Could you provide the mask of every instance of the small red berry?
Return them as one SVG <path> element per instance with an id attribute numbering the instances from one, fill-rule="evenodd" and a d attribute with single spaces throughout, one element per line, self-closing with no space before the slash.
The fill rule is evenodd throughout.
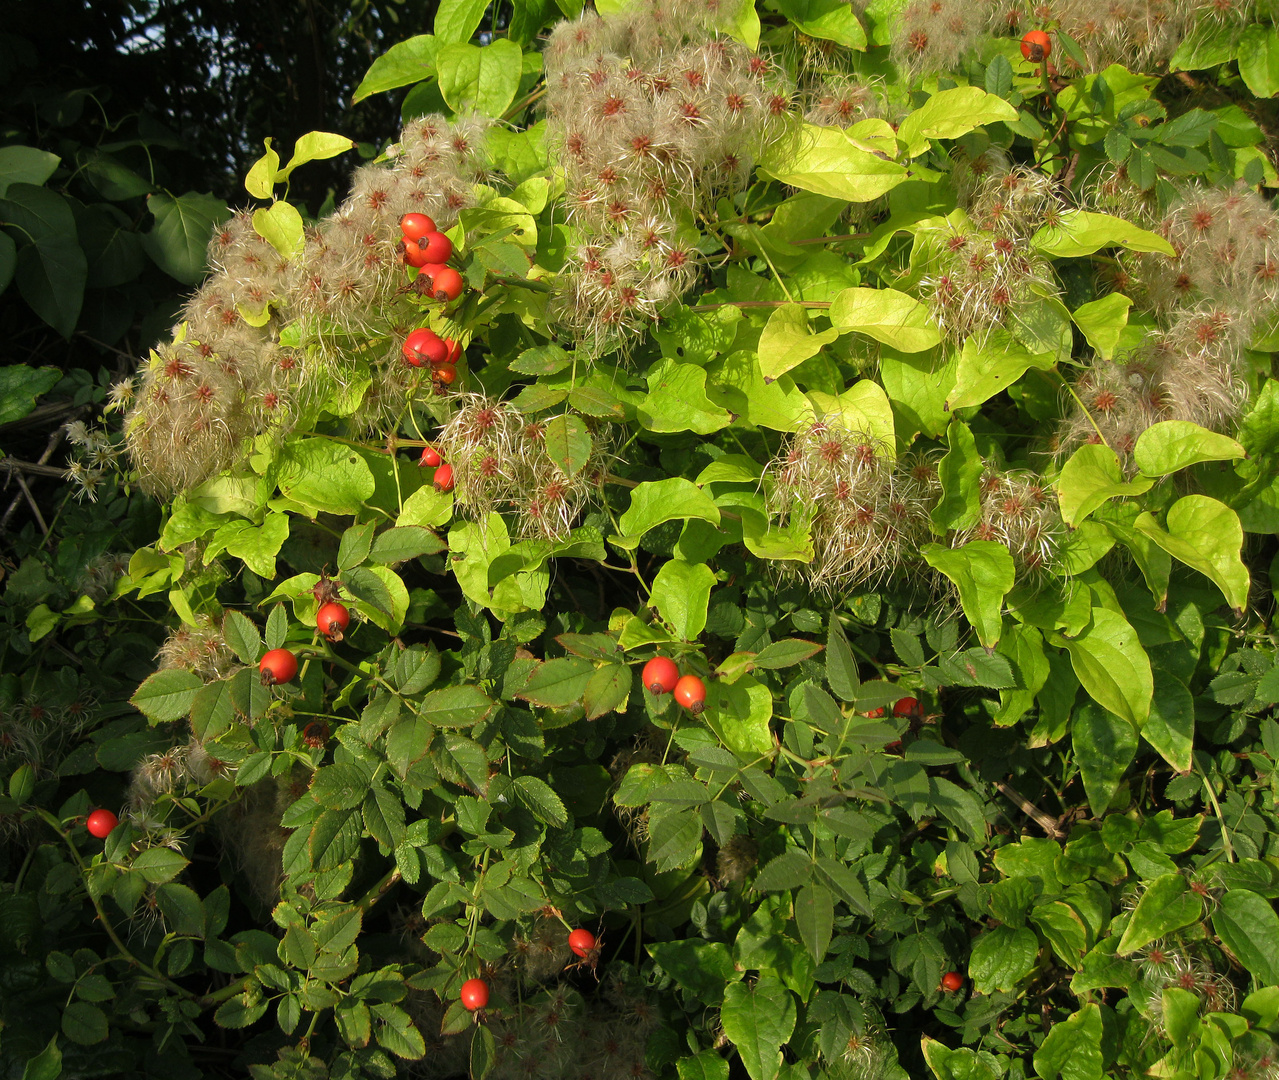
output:
<path id="1" fill-rule="evenodd" d="M 488 1003 L 490 994 L 488 985 L 484 980 L 477 978 L 466 980 L 461 988 L 460 997 L 461 1002 L 466 1009 L 473 1012 L 484 1008 Z"/>
<path id="2" fill-rule="evenodd" d="M 657 697 L 673 691 L 679 679 L 678 667 L 670 658 L 660 655 L 655 657 L 646 664 L 642 672 L 642 681 L 645 687 Z"/>
<path id="3" fill-rule="evenodd" d="M 406 241 L 415 242 L 427 235 L 437 231 L 435 221 L 428 215 L 417 212 L 405 214 L 401 220 L 401 230 Z"/>
<path id="4" fill-rule="evenodd" d="M 419 462 L 419 466 L 437 467 L 441 464 L 443 460 L 437 451 L 428 445 L 423 450 Z"/>
<path id="5" fill-rule="evenodd" d="M 953 992 L 962 988 L 964 981 L 960 973 L 952 971 L 944 974 L 941 981 L 941 985 L 944 990 L 948 992 Z"/>
<path id="6" fill-rule="evenodd" d="M 264 685 L 272 685 L 286 683 L 292 680 L 298 672 L 298 663 L 294 654 L 289 650 L 281 648 L 268 651 L 260 661 L 259 668 Z"/>
<path id="7" fill-rule="evenodd" d="M 455 300 L 464 292 L 465 284 L 460 274 L 451 267 L 443 267 L 434 274 L 432 280 L 435 300 L 443 302 Z"/>
<path id="8" fill-rule="evenodd" d="M 444 362 L 450 364 L 456 364 L 461 357 L 463 352 L 461 343 L 455 340 L 446 338 L 444 341 L 447 348 L 447 355 Z"/>
<path id="9" fill-rule="evenodd" d="M 406 241 L 404 244 L 404 256 L 406 263 L 412 266 L 422 268 L 426 266 L 429 261 L 424 252 L 416 241 Z"/>
<path id="10" fill-rule="evenodd" d="M 406 337 L 402 351 L 407 362 L 414 366 L 421 366 L 424 361 L 434 365 L 444 362 L 448 351 L 446 343 L 433 331 L 427 328 L 420 328 L 413 331 Z"/>
<path id="11" fill-rule="evenodd" d="M 917 716 L 919 713 L 919 703 L 915 697 L 911 696 L 907 696 L 897 701 L 894 707 L 894 716 L 900 718 Z"/>
<path id="12" fill-rule="evenodd" d="M 706 697 L 706 687 L 702 680 L 696 675 L 691 674 L 681 677 L 674 685 L 674 697 L 678 704 L 694 714 L 698 714 L 703 710 Z"/>
<path id="13" fill-rule="evenodd" d="M 453 490 L 454 484 L 454 476 L 452 464 L 444 463 L 437 468 L 433 481 L 435 489 L 440 492 L 447 492 Z"/>
<path id="14" fill-rule="evenodd" d="M 1020 48 L 1024 57 L 1032 62 L 1039 63 L 1044 61 L 1051 53 L 1051 39 L 1043 30 L 1031 30 L 1022 37 Z"/>
<path id="15" fill-rule="evenodd" d="M 418 240 L 418 244 L 425 256 L 425 262 L 436 264 L 446 263 L 453 254 L 453 246 L 451 240 L 445 235 L 437 231 L 428 233 Z"/>
<path id="16" fill-rule="evenodd" d="M 317 626 L 321 633 L 334 641 L 341 641 L 345 630 L 348 626 L 350 621 L 350 613 L 344 605 L 336 602 L 329 602 L 320 607 L 317 614 Z"/>
<path id="17" fill-rule="evenodd" d="M 575 929 L 568 935 L 568 944 L 571 951 L 579 957 L 585 957 L 596 947 L 596 936 L 586 929 Z"/>
<path id="18" fill-rule="evenodd" d="M 89 814 L 86 821 L 87 830 L 93 836 L 100 839 L 105 839 L 114 829 L 118 823 L 117 815 L 106 809 L 96 809 Z"/>
<path id="19" fill-rule="evenodd" d="M 880 718 L 885 715 L 885 711 L 883 707 L 877 707 L 867 712 L 866 715 L 869 718 Z"/>
<path id="20" fill-rule="evenodd" d="M 456 368 L 450 364 L 442 364 L 435 369 L 432 377 L 435 382 L 445 386 L 451 385 L 456 381 L 457 375 Z"/>

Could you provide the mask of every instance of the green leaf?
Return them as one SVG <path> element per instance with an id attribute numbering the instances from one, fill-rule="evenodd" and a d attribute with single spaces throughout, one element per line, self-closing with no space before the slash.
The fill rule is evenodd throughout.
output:
<path id="1" fill-rule="evenodd" d="M 281 511 L 267 514 L 260 526 L 255 526 L 249 521 L 238 519 L 228 522 L 217 529 L 204 550 L 203 556 L 206 566 L 224 551 L 241 560 L 257 575 L 269 581 L 276 577 L 276 557 L 289 535 L 289 516 Z"/>
<path id="2" fill-rule="evenodd" d="M 1279 95 L 1279 28 L 1272 24 L 1255 22 L 1245 28 L 1238 44 L 1238 58 L 1239 72 L 1248 88 L 1256 97 L 1264 99 Z"/>
<path id="3" fill-rule="evenodd" d="M 265 154 L 256 160 L 247 172 L 244 183 L 247 192 L 256 199 L 271 200 L 279 165 L 279 156 L 272 146 L 273 139 L 268 137 L 264 139 Z"/>
<path id="4" fill-rule="evenodd" d="M 766 382 L 770 382 L 818 353 L 821 349 L 839 336 L 839 330 L 832 328 L 817 334 L 812 333 L 809 327 L 807 310 L 800 304 L 786 304 L 774 310 L 761 334 L 758 347 L 759 366 Z"/>
<path id="5" fill-rule="evenodd" d="M 540 663 L 532 672 L 517 696 L 543 707 L 559 708 L 580 701 L 594 672 L 593 665 L 587 660 L 576 657 L 563 657 Z"/>
<path id="6" fill-rule="evenodd" d="M 413 37 L 393 45 L 370 66 L 353 95 L 352 104 L 356 104 L 372 95 L 421 81 L 434 76 L 436 72 L 435 61 L 437 42 L 433 35 L 425 34 Z"/>
<path id="7" fill-rule="evenodd" d="M 363 818 L 365 829 L 378 843 L 393 851 L 405 840 L 405 810 L 399 796 L 379 783 L 375 783 L 369 789 L 363 805 Z"/>
<path id="8" fill-rule="evenodd" d="M 1088 1003 L 1065 1020 L 1052 1025 L 1043 1043 L 1033 1056 L 1035 1072 L 1044 1080 L 1103 1080 L 1106 1074 L 1102 1046 L 1104 1031 L 1100 1007 L 1095 1003 Z"/>
<path id="9" fill-rule="evenodd" d="M 1149 882 L 1131 915 L 1116 951 L 1121 955 L 1130 955 L 1150 943 L 1200 920 L 1203 915 L 1203 904 L 1200 898 L 1190 890 L 1186 879 L 1179 873 L 1168 873 Z"/>
<path id="10" fill-rule="evenodd" d="M 813 872 L 813 862 L 806 854 L 792 850 L 775 856 L 756 876 L 752 887 L 758 892 L 763 893 L 796 889 L 808 884 L 811 880 Z"/>
<path id="11" fill-rule="evenodd" d="M 289 442 L 279 460 L 279 488 L 287 497 L 308 507 L 337 514 L 356 514 L 373 495 L 377 487 L 372 472 L 363 457 L 352 448 L 328 439 L 318 437 Z M 398 524 L 427 524 L 419 521 L 408 522 L 401 520 Z"/>
<path id="12" fill-rule="evenodd" d="M 437 40 L 443 43 L 462 43 L 470 41 L 488 7 L 489 0 L 441 0 L 436 13 L 433 27 Z"/>
<path id="13" fill-rule="evenodd" d="M 191 672 L 181 669 L 171 668 L 157 672 L 145 680 L 129 700 L 153 724 L 177 720 L 187 715 L 198 691 L 203 685 L 202 680 Z"/>
<path id="14" fill-rule="evenodd" d="M 920 353 L 940 343 L 940 333 L 926 306 L 907 294 L 892 289 L 855 287 L 842 290 L 832 302 L 828 313 L 832 326 L 844 332 L 853 331 L 864 334 L 903 353 Z"/>
<path id="15" fill-rule="evenodd" d="M 1105 814 L 1125 771 L 1134 758 L 1137 747 L 1137 733 L 1131 721 L 1088 701 L 1074 710 L 1071 722 L 1072 744 L 1089 804 L 1095 816 L 1100 817 Z"/>
<path id="16" fill-rule="evenodd" d="M 1082 305 L 1072 313 L 1072 318 L 1092 348 L 1104 359 L 1109 360 L 1114 354 L 1128 321 L 1132 300 L 1120 293 L 1110 293 L 1102 298 Z"/>
<path id="17" fill-rule="evenodd" d="M 665 563 L 658 572 L 652 586 L 651 603 L 681 641 L 693 641 L 701 634 L 706 625 L 709 597 L 716 580 L 714 572 L 704 564 L 692 564 L 680 559 L 672 559 Z"/>
<path id="18" fill-rule="evenodd" d="M 88 270 L 87 259 L 78 241 L 72 238 L 45 237 L 20 249 L 17 258 L 15 278 L 20 294 L 37 316 L 68 340 L 74 331 L 81 311 Z"/>
<path id="19" fill-rule="evenodd" d="M 57 1044 L 57 1037 L 55 1033 L 42 1051 L 28 1060 L 24 1068 L 21 1080 L 58 1080 L 62 1073 L 62 1053 Z M 708 1072 L 703 1074 L 707 1080 L 727 1080 L 727 1063 L 724 1063 L 724 1070 L 722 1074 Z M 687 1080 L 702 1080 L 694 1075 Z M 681 1080 L 686 1080 L 682 1073 Z"/>
<path id="20" fill-rule="evenodd" d="M 223 620 L 223 636 L 226 642 L 232 649 L 242 664 L 255 665 L 262 655 L 262 641 L 261 636 L 255 625 L 241 612 L 232 610 L 227 612 Z"/>
<path id="21" fill-rule="evenodd" d="M 231 215 L 225 203 L 211 195 L 188 192 L 178 197 L 162 194 L 152 194 L 147 197 L 147 207 L 155 219 L 152 229 L 142 236 L 143 247 L 160 269 L 185 285 L 197 285 L 206 271 L 206 252 L 213 229 Z"/>
<path id="22" fill-rule="evenodd" d="M 1190 422 L 1173 420 L 1156 423 L 1142 432 L 1137 441 L 1134 453 L 1134 460 L 1141 472 L 1148 476 L 1163 476 L 1203 461 L 1232 460 L 1247 456 L 1244 447 L 1233 439 Z"/>
<path id="23" fill-rule="evenodd" d="M 1250 584 L 1249 572 L 1240 557 L 1243 541 L 1243 528 L 1237 513 L 1222 503 L 1203 495 L 1190 495 L 1179 499 L 1166 513 L 1166 529 L 1160 528 L 1151 514 L 1143 513 L 1134 523 L 1136 528 L 1175 558 L 1203 574 L 1216 584 L 1232 608 L 1241 613 L 1246 605 Z"/>
<path id="24" fill-rule="evenodd" d="M 850 6 L 841 0 L 779 0 L 778 9 L 789 18 L 799 31 L 808 37 L 834 41 L 850 49 L 863 50 L 867 44 L 865 32 Z"/>
<path id="25" fill-rule="evenodd" d="M 285 260 L 293 259 L 302 251 L 304 244 L 304 225 L 300 212 L 288 202 L 278 200 L 269 207 L 256 210 L 253 214 L 253 223 L 255 231 L 272 245 Z"/>
<path id="26" fill-rule="evenodd" d="M 6 424 L 26 416 L 34 409 L 36 400 L 54 386 L 63 376 L 56 368 L 46 367 L 36 368 L 21 364 L 0 367 L 0 424 Z"/>
<path id="27" fill-rule="evenodd" d="M 145 850 L 133 860 L 132 869 L 141 873 L 150 884 L 160 884 L 170 881 L 189 864 L 189 860 L 177 852 L 167 848 L 157 847 Z"/>
<path id="28" fill-rule="evenodd" d="M 988 1052 L 981 1053 L 965 1047 L 952 1050 L 939 1041 L 923 1036 L 922 1041 L 922 1051 L 926 1062 L 937 1080 L 998 1080 L 1003 1072 L 996 1068 L 997 1059 Z"/>
<path id="29" fill-rule="evenodd" d="M 752 663 L 755 668 L 778 669 L 792 666 L 815 655 L 824 648 L 820 644 L 796 638 L 789 638 L 771 643 L 753 657 Z"/>
<path id="30" fill-rule="evenodd" d="M 977 540 L 951 550 L 932 543 L 920 549 L 927 563 L 954 583 L 959 592 L 962 609 L 985 648 L 992 649 L 998 642 L 1001 631 L 1003 598 L 1013 586 L 1015 579 L 1015 564 L 1007 548 L 997 542 Z"/>
<path id="31" fill-rule="evenodd" d="M 1075 257 L 1089 255 L 1104 247 L 1117 246 L 1129 251 L 1158 253 L 1174 257 L 1176 252 L 1167 240 L 1154 233 L 1140 228 L 1123 219 L 1106 214 L 1080 210 L 1071 210 L 1063 213 L 1059 223 L 1042 226 L 1031 238 L 1031 245 L 1044 254 L 1056 257 Z"/>
<path id="32" fill-rule="evenodd" d="M 311 131 L 301 136 L 296 142 L 292 156 L 286 166 L 276 174 L 275 181 L 287 180 L 293 171 L 302 165 L 313 161 L 330 159 L 358 147 L 349 137 L 338 134 L 320 131 Z"/>
<path id="33" fill-rule="evenodd" d="M 979 521 L 981 511 L 979 483 L 984 467 L 970 427 L 956 419 L 951 419 L 947 433 L 948 451 L 937 465 L 942 494 L 930 516 L 935 531 L 942 536 L 951 530 L 965 530 Z"/>
<path id="34" fill-rule="evenodd" d="M 679 1080 L 729 1080 L 730 1069 L 728 1061 L 719 1055 L 716 1051 L 708 1049 L 700 1052 L 694 1057 L 681 1057 L 676 1063 Z"/>
<path id="35" fill-rule="evenodd" d="M 17 250 L 15 242 L 11 236 L 7 233 L 0 231 L 0 293 L 3 293 L 13 279 L 17 263 Z"/>
<path id="36" fill-rule="evenodd" d="M 855 702 L 860 690 L 860 683 L 857 665 L 840 622 L 838 613 L 832 608 L 828 618 L 828 629 L 826 667 L 827 680 L 833 692 L 844 702 Z"/>
<path id="37" fill-rule="evenodd" d="M 561 799 L 545 781 L 530 775 L 521 775 L 514 779 L 514 789 L 519 798 L 538 819 L 555 828 L 564 828 L 568 823 L 568 813 Z"/>
<path id="38" fill-rule="evenodd" d="M 1079 447 L 1062 467 L 1057 487 L 1059 504 L 1063 520 L 1073 528 L 1110 499 L 1118 497 L 1134 497 L 1148 491 L 1154 482 L 1145 477 L 1137 477 L 1131 482 L 1124 482 L 1120 462 L 1114 451 L 1102 444 L 1086 444 Z"/>
<path id="39" fill-rule="evenodd" d="M 421 526 L 413 525 L 388 528 L 376 536 L 368 556 L 369 560 L 375 564 L 393 566 L 415 558 L 437 554 L 448 548 L 441 538 L 429 529 Z"/>
<path id="40" fill-rule="evenodd" d="M 104 1041 L 108 1038 L 109 1030 L 107 1017 L 103 1010 L 95 1005 L 84 1002 L 75 1002 L 64 1007 L 62 1011 L 61 1022 L 62 1033 L 73 1042 L 83 1045 L 93 1045 Z"/>
<path id="41" fill-rule="evenodd" d="M 1270 901 L 1250 890 L 1232 887 L 1221 896 L 1218 909 L 1212 917 L 1213 928 L 1222 941 L 1261 985 L 1279 984 L 1279 920 Z"/>
<path id="42" fill-rule="evenodd" d="M 58 155 L 27 146 L 14 144 L 0 147 L 0 197 L 4 196 L 11 184 L 29 184 L 37 187 L 41 186 L 50 178 L 61 162 Z"/>
<path id="43" fill-rule="evenodd" d="M 637 409 L 639 420 L 646 429 L 657 432 L 691 431 L 703 435 L 712 433 L 730 425 L 732 418 L 727 411 L 711 402 L 706 393 L 706 370 L 698 366 L 669 360 L 651 368 L 647 376 L 648 394 Z"/>
<path id="44" fill-rule="evenodd" d="M 810 884 L 801 888 L 795 897 L 794 904 L 795 919 L 801 938 L 815 962 L 821 963 L 828 949 L 833 931 L 834 901 L 832 893 L 825 886 Z"/>
<path id="45" fill-rule="evenodd" d="M 433 690 L 425 696 L 419 708 L 419 715 L 433 725 L 439 727 L 471 727 L 488 717 L 496 705 L 478 686 L 465 684 Z"/>
<path id="46" fill-rule="evenodd" d="M 206 920 L 204 906 L 198 894 L 188 886 L 179 883 L 169 882 L 159 886 L 156 891 L 156 899 L 169 931 L 174 933 L 203 937 Z"/>
<path id="47" fill-rule="evenodd" d="M 1005 100 L 976 86 L 961 86 L 936 93 L 921 107 L 908 115 L 901 123 L 898 132 L 898 140 L 905 145 L 910 156 L 916 157 L 928 150 L 928 139 L 956 139 L 979 126 L 991 123 L 1017 121 L 1018 111 Z"/>
<path id="48" fill-rule="evenodd" d="M 695 996 L 695 1000 L 714 1006 L 722 1002 L 726 986 L 740 981 L 741 973 L 735 969 L 732 951 L 728 945 L 721 942 L 710 942 L 697 938 L 648 944 L 645 949 L 663 971 Z"/>
<path id="49" fill-rule="evenodd" d="M 836 421 L 848 431 L 863 433 L 884 443 L 891 451 L 896 445 L 892 405 L 882 387 L 872 379 L 862 378 L 837 396 L 814 390 L 807 395 L 813 403 L 815 414 L 820 418 Z"/>
<path id="50" fill-rule="evenodd" d="M 1148 656 L 1140 644 L 1136 632 L 1124 617 L 1106 608 L 1093 607 L 1090 625 L 1076 638 L 1053 637 L 1054 643 L 1068 649 L 1075 674 L 1094 700 L 1138 729 L 1146 722 L 1153 693 L 1153 680 Z"/>
<path id="51" fill-rule="evenodd" d="M 606 664 L 595 671 L 587 685 L 583 695 L 583 702 L 588 720 L 594 720 L 608 712 L 625 710 L 634 679 L 632 669 L 624 664 Z"/>
<path id="52" fill-rule="evenodd" d="M 1186 685 L 1175 676 L 1163 670 L 1158 670 L 1154 683 L 1154 691 L 1150 713 L 1141 731 L 1142 736 L 1178 773 L 1187 773 L 1191 769 L 1195 721 L 1193 697 Z"/>
<path id="53" fill-rule="evenodd" d="M 737 1049 L 743 1065 L 751 1080 L 775 1080 L 782 1064 L 781 1048 L 789 1039 L 796 1024 L 796 1007 L 792 995 L 775 975 L 765 974 L 752 985 L 737 982 L 726 989 L 720 1017 L 724 1032 Z"/>
<path id="54" fill-rule="evenodd" d="M 804 124 L 793 146 L 790 140 L 777 140 L 765 148 L 759 167 L 782 183 L 836 199 L 864 203 L 884 195 L 908 177 L 904 166 L 858 146 L 840 129 Z"/>
<path id="55" fill-rule="evenodd" d="M 987 336 L 973 335 L 966 339 L 960 352 L 954 383 L 946 397 L 946 409 L 951 410 L 980 405 L 1021 378 L 1028 369 L 1049 370 L 1057 359 L 1053 354 L 1033 355 L 1018 341 L 1005 331 L 997 331 Z"/>
<path id="56" fill-rule="evenodd" d="M 445 101 L 455 113 L 474 112 L 497 119 L 512 103 L 522 74 L 522 51 L 519 45 L 508 39 L 500 38 L 483 47 L 466 44 L 446 44 L 438 47 L 436 57 L 440 89 Z"/>
<path id="57" fill-rule="evenodd" d="M 1000 926 L 982 933 L 977 939 L 969 961 L 969 970 L 976 992 L 987 994 L 995 991 L 1012 992 L 1020 981 L 1033 969 L 1038 952 L 1038 942 L 1034 932 L 1028 929 Z"/>
<path id="58" fill-rule="evenodd" d="M 584 422 L 579 418 L 569 413 L 551 418 L 545 425 L 543 448 L 547 456 L 556 466 L 569 475 L 575 475 L 585 466 L 592 452 L 593 442 Z"/>

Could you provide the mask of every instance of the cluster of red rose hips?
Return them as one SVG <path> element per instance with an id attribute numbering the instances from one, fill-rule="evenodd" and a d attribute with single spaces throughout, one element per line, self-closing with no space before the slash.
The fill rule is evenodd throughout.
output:
<path id="1" fill-rule="evenodd" d="M 680 676 L 678 666 L 668 657 L 659 654 L 647 663 L 642 672 L 643 685 L 656 697 L 672 692 L 678 704 L 695 715 L 703 711 L 707 693 L 703 680 L 693 673 Z"/>
<path id="2" fill-rule="evenodd" d="M 486 1007 L 490 999 L 490 989 L 488 984 L 483 978 L 471 978 L 464 982 L 460 991 L 460 1001 L 468 1011 L 475 1012 Z M 588 930 L 579 928 L 571 931 L 567 939 L 570 950 L 576 955 L 584 959 L 592 959 L 596 949 L 597 940 L 594 934 Z"/>
<path id="3" fill-rule="evenodd" d="M 442 303 L 459 299 L 466 285 L 457 270 L 446 265 L 453 253 L 452 241 L 438 230 L 432 217 L 422 213 L 408 213 L 401 220 L 405 262 L 419 269 L 418 290 Z"/>
<path id="4" fill-rule="evenodd" d="M 436 470 L 433 479 L 433 485 L 438 492 L 447 492 L 453 490 L 454 484 L 454 472 L 453 467 L 450 463 L 444 462 L 441 456 L 434 448 L 428 446 L 423 449 L 419 462 L 419 466 L 431 467 Z"/>

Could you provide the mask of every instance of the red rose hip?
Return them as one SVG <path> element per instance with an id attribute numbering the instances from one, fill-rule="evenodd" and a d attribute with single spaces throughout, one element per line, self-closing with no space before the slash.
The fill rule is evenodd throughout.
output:
<path id="1" fill-rule="evenodd" d="M 444 234 L 437 231 L 428 233 L 418 240 L 418 244 L 425 257 L 425 263 L 440 264 L 446 263 L 453 253 L 453 246 L 451 240 Z"/>
<path id="2" fill-rule="evenodd" d="M 321 606 L 317 614 L 317 629 L 332 641 L 341 641 L 345 630 L 348 626 L 350 621 L 350 612 L 344 605 L 334 602 L 329 602 Z"/>
<path id="3" fill-rule="evenodd" d="M 918 700 L 914 696 L 909 696 L 898 700 L 894 706 L 894 716 L 900 718 L 918 716 L 920 708 Z"/>
<path id="4" fill-rule="evenodd" d="M 642 673 L 642 680 L 644 685 L 653 695 L 658 696 L 671 692 L 675 687 L 679 679 L 678 667 L 670 658 L 663 656 L 656 656 L 644 666 Z"/>
<path id="5" fill-rule="evenodd" d="M 1030 61 L 1037 63 L 1043 62 L 1051 53 L 1051 39 L 1043 30 L 1032 30 L 1023 36 L 1020 46 L 1023 56 Z"/>
<path id="6" fill-rule="evenodd" d="M 445 302 L 456 300 L 464 290 L 465 284 L 460 274 L 451 267 L 443 267 L 434 274 L 432 279 L 433 295 L 437 301 Z"/>
<path id="7" fill-rule="evenodd" d="M 571 951 L 579 957 L 585 957 L 596 948 L 596 936 L 587 929 L 578 929 L 572 930 L 568 937 L 568 944 Z"/>
<path id="8" fill-rule="evenodd" d="M 941 985 L 942 989 L 948 992 L 954 992 L 962 988 L 964 981 L 961 974 L 955 971 L 951 971 L 944 974 L 941 981 Z"/>
<path id="9" fill-rule="evenodd" d="M 419 466 L 437 467 L 441 464 L 443 460 L 438 452 L 429 445 L 423 449 L 419 462 Z"/>
<path id="10" fill-rule="evenodd" d="M 452 465 L 448 463 L 444 463 L 438 467 L 433 480 L 433 484 L 436 490 L 442 492 L 447 492 L 453 490 L 454 484 L 454 473 Z"/>
<path id="11" fill-rule="evenodd" d="M 295 677 L 298 671 L 298 661 L 292 652 L 286 649 L 281 648 L 268 651 L 261 659 L 259 667 L 263 683 L 269 685 L 287 683 Z"/>
<path id="12" fill-rule="evenodd" d="M 461 1002 L 466 1009 L 473 1012 L 482 1009 L 489 1003 L 489 986 L 483 979 L 475 978 L 465 981 L 461 987 L 460 998 Z"/>
<path id="13" fill-rule="evenodd" d="M 695 675 L 690 674 L 682 677 L 676 682 L 674 689 L 674 696 L 677 703 L 695 715 L 703 711 L 706 695 L 706 687 L 702 680 Z"/>
<path id="14" fill-rule="evenodd" d="M 429 215 L 414 212 L 406 214 L 402 217 L 400 225 L 405 240 L 415 242 L 432 233 L 437 231 L 435 222 Z"/>
<path id="15" fill-rule="evenodd" d="M 86 825 L 88 832 L 93 836 L 100 839 L 105 839 L 114 829 L 118 824 L 117 814 L 105 809 L 96 809 L 87 816 Z"/>

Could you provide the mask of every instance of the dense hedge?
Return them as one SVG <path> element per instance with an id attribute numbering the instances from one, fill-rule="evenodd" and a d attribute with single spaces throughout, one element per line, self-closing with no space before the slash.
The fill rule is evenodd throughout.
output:
<path id="1" fill-rule="evenodd" d="M 136 374 L 73 398 L 69 461 L 60 509 L 12 538 L 0 683 L 4 1068 L 16 1078 L 91 1075 L 813 1080 L 1279 1076 L 1279 853 L 1274 839 L 1279 728 L 1270 537 L 1279 527 L 1279 215 L 1272 204 L 1279 36 L 1268 4 L 1143 0 L 694 3 L 646 0 L 587 12 L 445 0 L 433 27 L 375 60 L 354 101 L 402 89 L 403 127 L 319 220 L 288 199 L 295 173 L 356 149 L 347 136 L 312 131 L 284 158 L 269 141 L 235 214 L 211 197 L 151 194 L 148 219 L 92 210 L 117 225 L 92 272 L 109 274 L 114 250 L 200 285 Z M 80 314 L 59 305 L 50 259 L 86 262 L 87 217 L 37 147 L 0 147 L 0 258 L 36 314 L 67 334 Z M 4 421 L 28 415 L 57 373 L 11 366 L 1 385 Z"/>

